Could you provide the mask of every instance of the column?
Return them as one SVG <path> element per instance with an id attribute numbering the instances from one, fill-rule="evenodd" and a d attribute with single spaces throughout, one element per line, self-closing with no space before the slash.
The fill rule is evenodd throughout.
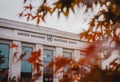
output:
<path id="1" fill-rule="evenodd" d="M 35 50 L 36 51 L 38 51 L 40 48 L 41 52 L 40 59 L 43 61 L 43 45 L 37 44 L 36 43 Z M 41 73 L 42 71 L 41 77 L 40 77 L 35 81 L 38 82 L 43 82 L 43 67 L 41 67 Z M 43 62 L 41 63 L 43 64 Z"/>
<path id="2" fill-rule="evenodd" d="M 63 49 L 60 47 L 56 47 L 56 52 L 55 57 L 62 56 L 63 56 Z"/>
<path id="3" fill-rule="evenodd" d="M 21 61 L 17 61 L 21 54 L 21 42 L 19 41 L 13 41 L 13 44 L 17 45 L 19 47 L 10 48 L 10 52 L 9 61 L 9 71 L 8 78 L 11 79 L 15 77 L 15 78 L 17 81 L 19 77 L 20 79 L 21 67 Z"/>
<path id="4" fill-rule="evenodd" d="M 63 56 L 63 49 L 60 47 L 56 47 L 56 52 L 55 57 L 62 56 Z M 54 78 L 54 82 L 59 82 L 59 80 L 62 76 L 64 74 L 60 73 L 58 74 L 56 74 Z M 62 70 L 64 69 L 60 69 L 60 71 Z"/>
<path id="5" fill-rule="evenodd" d="M 74 50 L 73 53 L 73 58 L 75 61 L 79 61 L 80 57 L 80 50 Z"/>

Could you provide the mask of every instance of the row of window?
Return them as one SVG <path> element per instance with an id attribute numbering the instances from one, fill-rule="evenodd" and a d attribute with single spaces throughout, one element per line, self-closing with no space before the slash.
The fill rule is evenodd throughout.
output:
<path id="1" fill-rule="evenodd" d="M 26 54 L 23 58 L 21 62 L 21 77 L 23 77 L 24 78 L 22 82 L 30 82 L 27 80 L 30 80 L 32 73 L 32 65 L 25 60 L 31 55 L 29 54 L 33 51 L 33 47 L 23 46 L 22 47 L 22 53 L 26 53 Z M 0 62 L 0 70 L 7 69 L 9 68 L 9 57 L 10 45 L 5 43 L 0 43 L 0 53 L 1 57 L 0 55 L 1 58 L 2 56 L 4 57 L 0 59 L 0 61 L 4 60 L 3 61 L 3 62 L 4 63 Z M 46 67 L 47 66 L 50 61 L 51 63 L 52 57 L 53 59 L 54 50 L 50 49 L 44 49 L 43 52 L 44 53 L 43 62 L 44 66 L 43 69 L 44 67 L 43 74 L 51 74 L 54 75 L 52 73 L 53 69 L 53 67 L 49 73 L 48 73 Z M 72 52 L 63 52 L 64 56 L 70 58 L 72 58 Z"/>

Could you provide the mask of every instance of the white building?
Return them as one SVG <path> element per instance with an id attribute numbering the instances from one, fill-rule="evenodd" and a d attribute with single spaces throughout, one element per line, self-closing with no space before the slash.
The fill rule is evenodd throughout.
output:
<path id="1" fill-rule="evenodd" d="M 41 68 L 42 72 L 44 67 L 44 71 L 43 74 L 38 80 L 38 82 L 59 82 L 59 77 L 53 77 L 53 81 L 46 81 L 50 79 L 49 78 L 45 76 L 45 66 L 51 61 L 53 57 L 62 56 L 63 54 L 66 56 L 70 56 L 75 59 L 81 58 L 80 57 L 81 51 L 81 49 L 82 51 L 86 44 L 86 42 L 80 40 L 79 35 L 71 33 L 58 30 L 45 27 L 40 27 L 33 25 L 23 23 L 9 20 L 4 19 L 0 19 L 0 54 L 4 55 L 5 59 L 5 61 L 4 63 L 0 65 L 0 70 L 9 68 L 8 71 L 8 76 L 7 78 L 19 77 L 27 81 L 22 81 L 25 82 L 30 82 L 26 80 L 30 78 L 31 78 L 32 70 L 32 65 L 26 62 L 25 60 L 30 54 L 30 52 L 40 49 L 41 49 L 42 53 L 41 52 L 42 56 L 41 58 L 43 61 L 43 63 L 44 65 L 42 69 Z M 25 51 L 27 52 L 27 56 L 24 57 L 21 61 L 17 62 L 16 61 L 22 53 L 26 52 Z M 14 43 L 18 45 L 18 48 L 10 48 L 10 44 L 13 43 Z M 16 54 L 16 58 L 15 56 Z"/>

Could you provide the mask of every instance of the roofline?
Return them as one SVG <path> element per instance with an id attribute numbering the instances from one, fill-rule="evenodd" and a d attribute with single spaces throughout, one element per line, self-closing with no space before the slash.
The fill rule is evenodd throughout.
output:
<path id="1" fill-rule="evenodd" d="M 69 38 L 74 40 L 78 40 L 81 41 L 79 35 L 79 34 L 72 33 L 64 31 L 59 30 L 57 29 L 51 28 L 40 26 L 35 25 L 21 22 L 16 21 L 7 19 L 0 18 L 0 26 L 1 26 L 12 29 L 22 30 L 32 32 L 44 34 L 56 36 L 63 37 L 64 35 L 64 38 Z"/>

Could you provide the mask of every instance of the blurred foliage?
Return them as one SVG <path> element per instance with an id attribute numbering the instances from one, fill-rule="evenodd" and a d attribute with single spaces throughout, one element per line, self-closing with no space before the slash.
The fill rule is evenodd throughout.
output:
<path id="1" fill-rule="evenodd" d="M 58 57 L 54 58 L 52 62 L 50 64 L 49 62 L 48 69 L 52 68 L 50 67 L 54 65 L 55 65 L 55 69 L 54 74 L 63 73 L 63 77 L 60 80 L 60 82 L 73 82 L 76 80 L 80 82 L 120 82 L 120 64 L 118 64 L 114 61 L 105 69 L 103 70 L 101 66 L 102 61 L 108 60 L 110 56 L 113 55 L 113 52 L 117 51 L 116 52 L 115 54 L 120 55 L 120 0 L 40 0 L 40 4 L 37 8 L 33 6 L 32 2 L 34 1 L 32 0 L 24 0 L 24 3 L 25 5 L 22 12 L 18 15 L 21 17 L 26 17 L 27 21 L 36 19 L 37 21 L 37 25 L 39 25 L 41 20 L 45 22 L 45 17 L 49 14 L 57 13 L 58 17 L 58 19 L 61 15 L 65 15 L 63 16 L 68 17 L 71 10 L 74 14 L 75 13 L 75 9 L 77 6 L 79 10 L 80 8 L 81 10 L 80 5 L 86 6 L 86 11 L 83 13 L 87 13 L 89 9 L 93 9 L 93 4 L 96 5 L 98 5 L 99 4 L 101 8 L 99 12 L 89 21 L 89 26 L 88 30 L 83 31 L 85 32 L 80 33 L 80 37 L 81 39 L 89 42 L 93 42 L 92 45 L 88 45 L 88 46 L 85 50 L 85 57 L 76 62 L 75 60 L 71 60 L 67 58 L 63 57 Z M 33 57 L 31 54 L 31 58 L 28 59 L 28 62 L 32 63 L 36 63 L 35 61 L 33 62 L 39 56 Z M 60 71 L 61 68 L 65 66 L 68 66 L 68 70 L 66 71 Z M 22 58 L 25 54 L 22 54 L 19 60 L 23 59 Z M 36 64 L 39 66 L 36 67 L 39 68 L 43 65 L 40 64 L 40 65 Z M 38 74 L 40 77 L 41 73 L 40 70 Z M 33 65 L 37 65 L 35 64 L 33 64 Z"/>
<path id="2" fill-rule="evenodd" d="M 118 0 L 53 0 L 55 1 L 49 0 L 40 0 L 40 4 L 39 7 L 35 7 L 31 4 L 35 1 L 24 0 L 25 6 L 24 5 L 24 9 L 19 15 L 20 17 L 23 16 L 27 17 L 27 20 L 32 19 L 38 18 L 37 19 L 37 26 L 40 22 L 40 20 L 43 20 L 45 23 L 45 17 L 48 13 L 53 14 L 55 12 L 57 12 L 59 18 L 61 14 L 62 14 L 67 17 L 67 15 L 68 17 L 71 9 L 75 14 L 75 8 L 77 5 L 78 9 L 83 3 L 83 6 L 86 6 L 86 10 L 85 14 L 86 13 L 88 9 L 92 9 L 93 8 L 93 4 L 98 5 L 96 4 L 100 4 L 101 9 L 103 6 L 104 8 L 100 11 L 99 11 L 97 15 L 92 18 L 90 24 L 89 22 L 91 29 L 88 30 L 91 32 L 90 30 L 95 26 L 96 29 L 101 29 L 101 31 L 103 31 L 102 29 L 107 26 L 108 28 L 111 24 L 115 24 L 119 22 L 120 20 L 120 1 Z M 97 33 L 98 34 L 93 33 L 97 36 L 99 36 L 103 34 Z M 99 20 L 99 19 L 103 14 L 103 20 Z M 33 10 L 35 9 L 35 11 L 31 11 Z M 96 27 L 97 25 L 97 28 Z"/>
<path id="3" fill-rule="evenodd" d="M 104 68 L 104 70 L 97 66 L 92 66 L 91 71 L 84 76 L 80 81 L 81 82 L 120 82 L 120 64 L 119 64 L 114 61 L 110 63 L 106 68 L 105 70 Z"/>

